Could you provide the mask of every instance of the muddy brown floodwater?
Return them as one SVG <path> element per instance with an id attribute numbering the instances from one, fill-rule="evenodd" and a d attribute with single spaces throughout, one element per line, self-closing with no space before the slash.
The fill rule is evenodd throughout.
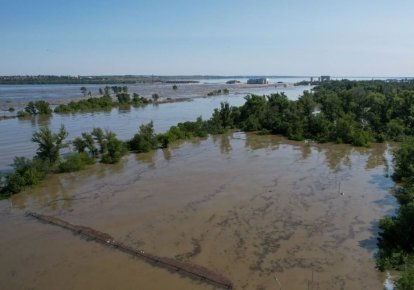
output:
<path id="1" fill-rule="evenodd" d="M 89 242 L 58 227 L 41 223 L 23 215 L 26 210 L 58 217 L 71 223 L 84 225 L 109 234 L 122 243 L 154 254 L 204 266 L 231 279 L 236 289 L 381 289 L 386 275 L 375 270 L 374 255 L 376 248 L 376 226 L 379 218 L 395 209 L 396 203 L 389 191 L 393 184 L 389 177 L 389 168 L 385 161 L 389 155 L 389 144 L 375 144 L 370 148 L 353 148 L 347 145 L 326 144 L 322 145 L 291 142 L 276 136 L 259 136 L 237 132 L 181 144 L 167 150 L 138 155 L 131 154 L 119 164 L 112 166 L 98 164 L 82 172 L 49 176 L 42 185 L 0 203 L 0 289 L 215 289 L 210 286 L 149 265 L 142 261 L 96 243 Z"/>

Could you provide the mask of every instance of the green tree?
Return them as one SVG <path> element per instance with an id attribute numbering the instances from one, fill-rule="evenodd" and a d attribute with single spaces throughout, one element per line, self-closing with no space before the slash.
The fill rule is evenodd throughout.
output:
<path id="1" fill-rule="evenodd" d="M 148 152 L 152 150 L 157 148 L 157 140 L 156 136 L 154 132 L 153 122 L 152 121 L 149 123 L 140 125 L 138 133 L 134 135 L 134 136 L 129 142 L 129 143 L 131 150 L 138 152 Z"/>
<path id="2" fill-rule="evenodd" d="M 87 147 L 86 141 L 80 137 L 76 137 L 72 142 L 72 146 L 73 145 L 75 150 L 79 153 L 83 153 Z"/>
<path id="3" fill-rule="evenodd" d="M 88 150 L 90 155 L 93 157 L 97 157 L 99 152 L 98 153 L 98 149 L 95 146 L 95 142 L 93 137 L 92 134 L 84 133 L 82 133 L 82 137 L 84 141 L 85 145 Z"/>
<path id="4" fill-rule="evenodd" d="M 86 97 L 87 93 L 87 91 L 88 91 L 86 87 L 82 86 L 80 89 L 80 90 L 84 97 Z"/>
<path id="5" fill-rule="evenodd" d="M 94 164 L 94 160 L 88 155 L 84 152 L 80 153 L 76 153 L 69 156 L 69 157 L 59 164 L 59 171 L 62 172 L 72 172 L 79 171 L 83 169 L 88 165 Z"/>
<path id="6" fill-rule="evenodd" d="M 414 183 L 414 137 L 406 137 L 402 143 L 400 143 L 398 149 L 395 151 L 394 156 L 395 167 L 394 178 L 399 181 L 405 181 L 410 183 Z"/>
<path id="7" fill-rule="evenodd" d="M 155 93 L 153 95 L 152 93 L 152 98 L 154 102 L 157 102 L 159 99 L 160 98 L 159 94 Z"/>
<path id="8" fill-rule="evenodd" d="M 396 284 L 396 290 L 410 290 L 414 289 L 414 264 L 409 264 L 411 265 L 406 266 L 406 268 L 401 275 Z"/>
<path id="9" fill-rule="evenodd" d="M 100 128 L 93 128 L 91 135 L 93 136 L 95 141 L 98 143 L 99 147 L 99 153 L 104 153 L 107 149 L 107 141 L 105 138 L 103 130 Z"/>
<path id="10" fill-rule="evenodd" d="M 105 134 L 106 144 L 108 145 L 106 146 L 107 150 L 106 151 L 103 155 L 101 159 L 101 162 L 111 164 L 116 163 L 120 160 L 122 156 L 124 156 L 127 151 L 127 149 L 124 143 L 118 139 L 116 138 L 116 134 L 110 131 Z"/>
<path id="11" fill-rule="evenodd" d="M 60 154 L 60 150 L 66 146 L 66 144 L 62 142 L 64 141 L 68 134 L 64 126 L 62 125 L 58 133 L 53 133 L 50 129 L 46 127 L 41 129 L 37 132 L 34 133 L 32 137 L 32 141 L 38 144 L 37 155 L 38 158 L 48 161 L 51 166 L 55 164 L 59 158 Z"/>
<path id="12" fill-rule="evenodd" d="M 35 107 L 38 114 L 49 115 L 53 112 L 52 111 L 50 107 L 48 102 L 41 100 L 35 102 Z"/>

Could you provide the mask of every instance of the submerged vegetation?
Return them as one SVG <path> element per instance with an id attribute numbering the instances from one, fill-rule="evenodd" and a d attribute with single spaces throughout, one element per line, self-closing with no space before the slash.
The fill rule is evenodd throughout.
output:
<path id="1" fill-rule="evenodd" d="M 401 277 L 397 283 L 397 289 L 414 289 L 414 137 L 406 137 L 399 147 L 394 153 L 395 165 L 395 171 L 393 178 L 402 185 L 397 191 L 397 196 L 400 206 L 395 216 L 391 217 L 386 217 L 380 220 L 380 231 L 378 241 L 379 251 L 377 257 L 377 267 L 381 270 L 392 268 L 403 271 Z"/>
<path id="2" fill-rule="evenodd" d="M 113 132 L 105 132 L 97 127 L 90 133 L 85 133 L 74 139 L 71 145 L 80 156 L 71 157 L 64 162 L 59 159 L 59 153 L 63 145 L 62 130 L 57 136 L 48 129 L 42 129 L 33 135 L 33 141 L 39 144 L 37 155 L 31 162 L 37 166 L 38 160 L 47 161 L 53 173 L 60 168 L 63 172 L 83 168 L 83 164 L 75 167 L 74 163 L 90 164 L 89 160 L 85 158 L 84 154 L 95 160 L 107 163 L 116 163 L 129 150 L 138 153 L 168 147 L 170 143 L 177 140 L 223 133 L 230 128 L 236 128 L 246 131 L 257 131 L 261 134 L 280 134 L 294 140 L 312 139 L 322 142 L 348 143 L 357 146 L 368 146 L 371 141 L 382 142 L 386 140 L 394 140 L 399 141 L 408 136 L 414 135 L 414 82 L 352 81 L 344 81 L 325 82 L 311 92 L 305 91 L 299 99 L 294 101 L 288 99 L 284 92 L 267 96 L 247 95 L 245 104 L 239 107 L 231 106 L 227 103 L 222 103 L 220 108 L 215 109 L 210 120 L 198 119 L 192 122 L 184 122 L 171 127 L 166 133 L 154 134 L 153 122 L 141 125 L 138 132 L 129 140 L 125 142 L 118 140 Z M 151 99 L 145 99 L 134 93 L 131 99 L 126 86 L 107 86 L 99 91 L 104 95 L 56 107 L 55 112 L 69 112 L 96 109 L 109 108 L 123 104 L 130 105 L 141 105 L 158 101 L 159 96 L 155 93 Z M 25 111 L 30 114 L 46 114 L 51 113 L 48 102 L 38 101 L 28 105 Z M 16 176 L 8 177 L 2 192 L 14 193 L 19 191 L 7 185 Z M 21 167 L 15 165 L 16 171 L 21 176 L 25 175 Z M 111 92 L 116 94 L 117 102 L 112 101 Z M 409 172 L 407 167 L 402 172 Z M 27 186 L 35 183 L 30 181 Z M 66 165 L 59 165 L 66 161 Z"/>
<path id="3" fill-rule="evenodd" d="M 62 104 L 57 106 L 54 110 L 55 113 L 73 113 L 77 112 L 98 111 L 105 111 L 110 110 L 114 107 L 136 106 L 134 107 L 144 106 L 153 103 L 158 103 L 159 99 L 159 95 L 155 94 L 150 98 L 142 97 L 135 93 L 131 96 L 128 92 L 128 86 L 107 86 L 104 88 L 99 89 L 100 97 L 92 97 L 82 100 L 76 101 L 72 101 L 67 104 Z M 87 95 L 85 87 L 82 87 L 81 90 L 85 96 Z M 158 96 L 155 99 L 154 95 Z"/>
<path id="4" fill-rule="evenodd" d="M 74 139 L 70 144 L 64 142 L 67 134 L 63 126 L 58 133 L 53 133 L 46 127 L 33 135 L 32 141 L 38 144 L 37 155 L 32 159 L 16 157 L 14 163 L 14 172 L 6 176 L 1 193 L 5 196 L 19 192 L 26 187 L 38 184 L 48 173 L 77 171 L 97 161 L 105 163 L 116 163 L 129 151 L 140 153 L 160 148 L 166 148 L 174 141 L 196 137 L 205 137 L 209 134 L 221 134 L 234 127 L 246 131 L 255 131 L 261 134 L 279 134 L 294 140 L 312 139 L 321 142 L 347 143 L 356 146 L 369 146 L 370 142 L 380 142 L 391 140 L 402 142 L 395 152 L 395 168 L 394 179 L 402 185 L 396 193 L 401 206 L 394 217 L 386 217 L 380 221 L 379 253 L 377 259 L 377 267 L 382 270 L 390 268 L 405 269 L 398 283 L 398 289 L 414 289 L 414 133 L 414 82 L 354 81 L 345 80 L 322 83 L 311 92 L 305 91 L 299 99 L 294 101 L 288 99 L 284 92 L 267 96 L 247 95 L 245 104 L 239 107 L 231 106 L 227 103 L 222 103 L 220 108 L 215 109 L 209 120 L 204 120 L 200 117 L 192 122 L 183 122 L 171 127 L 167 132 L 156 134 L 152 122 L 140 125 L 138 131 L 130 140 L 120 141 L 113 132 L 105 132 L 99 127 Z M 151 99 L 143 98 L 136 94 L 129 96 L 127 87 L 115 87 L 101 89 L 103 96 L 59 106 L 55 109 L 56 113 L 108 108 L 123 105 L 142 105 L 158 102 L 159 96 L 154 94 Z M 25 111 L 28 114 L 50 114 L 49 105 L 42 101 L 29 104 Z M 62 159 L 60 151 L 70 145 L 74 151 Z M 117 101 L 113 101 L 110 91 L 114 93 Z"/>
<path id="5" fill-rule="evenodd" d="M 229 94 L 229 90 L 226 88 L 222 89 L 219 89 L 211 91 L 207 93 L 207 96 L 215 96 L 225 94 Z"/>
<path id="6" fill-rule="evenodd" d="M 68 133 L 63 125 L 58 133 L 54 133 L 48 128 L 42 128 L 33 134 L 32 141 L 38 145 L 37 154 L 31 159 L 20 157 L 15 157 L 13 165 L 14 171 L 6 177 L 5 183 L 1 189 L 1 193 L 4 197 L 22 191 L 25 187 L 35 185 L 42 181 L 47 174 L 51 173 L 70 172 L 82 170 L 88 165 L 94 164 L 97 159 L 103 163 L 115 163 L 119 161 L 122 156 L 126 154 L 127 150 L 126 144 L 120 140 L 116 138 L 116 134 L 110 131 L 105 132 L 99 128 L 94 128 L 91 133 L 83 133 L 81 137 L 76 138 L 72 143 L 64 142 L 68 135 Z M 70 152 L 67 157 L 62 159 L 61 154 L 62 149 L 69 147 L 71 144 L 76 152 Z"/>
<path id="7" fill-rule="evenodd" d="M 17 113 L 18 117 L 26 117 L 36 115 L 51 115 L 52 111 L 48 102 L 41 100 L 33 102 L 34 101 L 32 101 L 28 103 L 24 110 L 25 111 L 20 111 Z"/>

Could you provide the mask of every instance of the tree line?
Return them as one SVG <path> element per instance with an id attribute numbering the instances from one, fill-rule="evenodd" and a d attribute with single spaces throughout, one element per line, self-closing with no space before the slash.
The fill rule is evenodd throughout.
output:
<path id="1" fill-rule="evenodd" d="M 377 255 L 377 266 L 380 270 L 393 269 L 402 271 L 401 275 L 397 283 L 397 289 L 407 290 L 414 289 L 414 137 L 410 136 L 405 138 L 399 145 L 398 149 L 394 153 L 395 171 L 392 178 L 400 185 L 396 191 L 396 196 L 400 206 L 395 215 L 382 218 L 379 223 L 380 230 L 378 240 L 379 251 Z"/>

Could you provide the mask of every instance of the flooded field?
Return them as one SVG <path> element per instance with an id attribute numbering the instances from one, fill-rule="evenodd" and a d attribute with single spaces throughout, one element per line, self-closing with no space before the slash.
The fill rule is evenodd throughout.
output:
<path id="1" fill-rule="evenodd" d="M 72 223 L 84 225 L 109 234 L 125 244 L 162 256 L 200 265 L 221 273 L 232 281 L 236 289 L 381 289 L 386 275 L 375 270 L 373 255 L 376 249 L 377 220 L 397 207 L 389 189 L 394 185 L 389 176 L 390 152 L 387 144 L 373 144 L 371 148 L 353 148 L 347 145 L 326 144 L 322 145 L 291 142 L 276 136 L 259 136 L 237 132 L 179 144 L 169 149 L 125 157 L 121 163 L 113 166 L 97 164 L 82 172 L 49 176 L 40 186 L 0 202 L 0 230 L 2 234 L 0 258 L 0 289 L 214 289 L 213 287 L 151 266 L 142 261 L 95 243 L 86 241 L 62 229 L 36 221 L 23 215 L 28 210 L 58 217 Z"/>
<path id="2" fill-rule="evenodd" d="M 173 84 L 161 83 L 128 84 L 128 90 L 130 94 L 136 93 L 147 98 L 151 98 L 152 94 L 156 93 L 161 96 L 161 99 L 171 98 L 172 100 L 177 99 L 190 99 L 202 97 L 206 97 L 209 92 L 216 90 L 227 88 L 231 94 L 267 94 L 284 91 L 289 97 L 295 97 L 305 89 L 312 88 L 308 86 L 301 86 L 295 87 L 292 82 L 283 84 L 249 85 L 245 83 L 235 84 L 226 84 L 221 81 L 217 83 L 212 80 L 206 83 L 186 84 L 178 84 L 177 91 L 172 89 Z M 0 109 L 3 111 L 1 115 L 9 115 L 8 108 L 13 107 L 18 110 L 22 109 L 30 101 L 45 100 L 54 105 L 66 103 L 72 100 L 77 100 L 85 98 L 79 89 L 84 86 L 95 96 L 99 96 L 99 88 L 105 88 L 106 84 L 94 85 L 68 84 L 64 85 L 60 84 L 58 85 L 0 85 Z"/>
<path id="3" fill-rule="evenodd" d="M 168 130 L 170 126 L 175 125 L 180 122 L 193 121 L 200 116 L 206 119 L 210 118 L 215 108 L 220 107 L 220 102 L 227 102 L 231 105 L 240 106 L 245 102 L 246 93 L 230 93 L 232 94 L 205 98 L 193 98 L 188 101 L 168 103 L 137 108 L 131 107 L 122 109 L 114 108 L 106 112 L 92 112 L 69 114 L 53 114 L 53 116 L 41 116 L 21 119 L 16 118 L 3 120 L 0 120 L 0 134 L 2 137 L 0 140 L 0 174 L 6 172 L 11 169 L 11 165 L 15 156 L 22 156 L 30 158 L 35 155 L 36 147 L 31 141 L 32 134 L 36 131 L 43 127 L 48 127 L 56 132 L 63 123 L 69 133 L 68 140 L 72 140 L 80 135 L 84 132 L 89 132 L 95 127 L 100 127 L 103 129 L 112 130 L 123 140 L 130 139 L 137 132 L 139 125 L 153 121 L 155 130 L 160 133 Z M 265 87 L 256 86 L 254 92 L 258 94 L 267 94 L 284 91 L 290 99 L 297 99 L 307 87 L 302 86 L 282 89 L 276 89 L 273 85 Z M 2 90 L 6 86 L 0 86 L 0 95 Z M 35 92 L 30 96 L 34 98 Z M 169 90 L 172 85 L 168 85 Z"/>

